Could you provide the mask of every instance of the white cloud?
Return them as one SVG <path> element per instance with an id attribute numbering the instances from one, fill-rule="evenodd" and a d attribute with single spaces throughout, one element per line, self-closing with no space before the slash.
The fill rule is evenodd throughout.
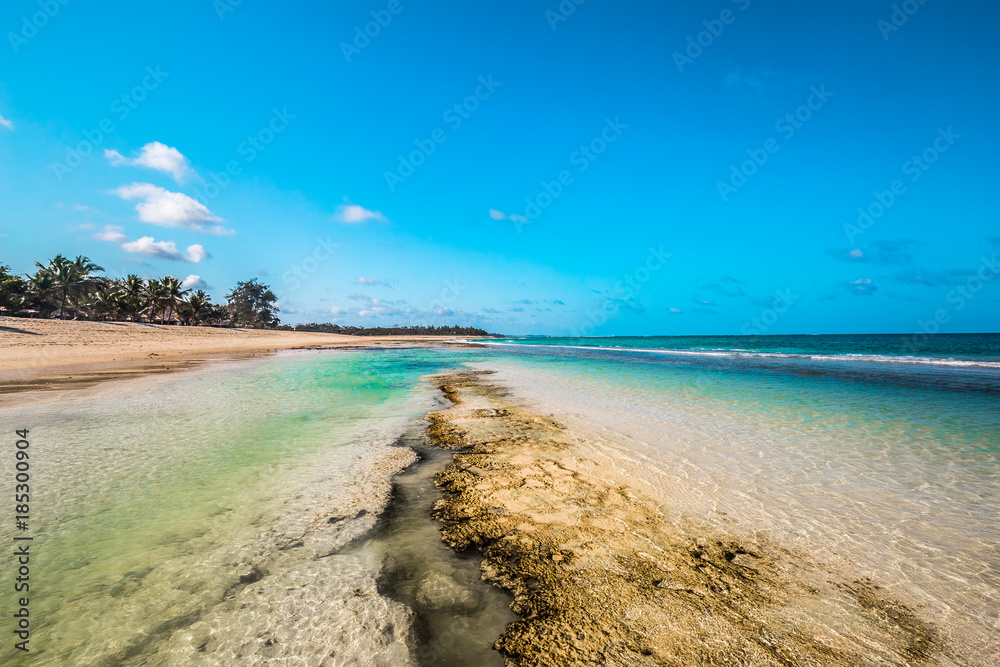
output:
<path id="1" fill-rule="evenodd" d="M 135 241 L 129 241 L 122 244 L 122 249 L 128 252 L 153 258 L 192 263 L 198 263 L 209 257 L 203 246 L 196 244 L 189 246 L 185 251 L 181 251 L 176 248 L 175 241 L 155 241 L 153 237 L 143 237 Z"/>
<path id="2" fill-rule="evenodd" d="M 396 286 L 396 281 L 386 280 L 379 280 L 363 277 L 358 277 L 355 281 L 355 283 L 363 286 L 375 286 L 386 287 L 392 289 Z"/>
<path id="3" fill-rule="evenodd" d="M 860 258 L 864 256 L 864 254 L 862 250 L 858 248 L 851 250 L 848 254 L 850 257 L 855 258 Z"/>
<path id="4" fill-rule="evenodd" d="M 669 312 L 675 314 L 679 314 L 683 312 L 680 309 L 675 307 L 671 307 L 670 309 L 669 307 Z"/>
<path id="5" fill-rule="evenodd" d="M 489 215 L 492 219 L 500 221 L 507 220 L 517 223 L 527 223 L 529 220 L 526 216 L 518 214 L 512 214 L 508 215 L 503 212 L 493 208 L 489 209 Z"/>
<path id="6" fill-rule="evenodd" d="M 190 176 L 197 176 L 186 158 L 176 148 L 168 146 L 160 142 L 154 141 L 143 146 L 138 157 L 130 159 L 125 157 L 116 150 L 108 149 L 104 151 L 105 158 L 113 165 L 118 166 L 122 165 L 144 167 L 172 175 L 176 181 L 180 182 Z"/>
<path id="7" fill-rule="evenodd" d="M 207 225 L 202 223 L 221 223 L 222 219 L 214 215 L 206 206 L 182 193 L 172 192 L 160 187 L 147 183 L 134 183 L 121 187 L 111 192 L 125 200 L 143 199 L 136 207 L 140 221 L 170 227 L 180 227 L 192 230 L 221 235 L 230 235 L 235 233 L 220 224 L 211 224 Z"/>
<path id="8" fill-rule="evenodd" d="M 113 225 L 105 225 L 102 231 L 95 234 L 94 238 L 101 241 L 118 242 L 123 242 L 127 238 L 122 227 Z"/>
<path id="9" fill-rule="evenodd" d="M 13 130 L 13 122 L 0 115 L 0 126 L 2 126 L 9 130 Z"/>
<path id="10" fill-rule="evenodd" d="M 381 212 L 369 210 L 361 206 L 352 204 L 346 204 L 338 207 L 333 219 L 339 222 L 349 224 L 354 224 L 363 223 L 371 221 L 385 222 L 388 220 Z"/>
<path id="11" fill-rule="evenodd" d="M 191 274 L 186 277 L 181 283 L 181 287 L 187 289 L 203 289 L 207 286 L 204 280 L 199 275 Z"/>

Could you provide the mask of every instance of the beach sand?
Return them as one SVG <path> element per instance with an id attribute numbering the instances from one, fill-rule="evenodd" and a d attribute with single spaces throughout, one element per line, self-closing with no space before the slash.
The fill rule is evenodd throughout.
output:
<path id="1" fill-rule="evenodd" d="M 954 664 L 938 632 L 918 611 L 891 596 L 875 582 L 815 562 L 776 543 L 726 533 L 690 518 L 673 516 L 660 500 L 609 465 L 599 444 L 536 412 L 490 380 L 490 372 L 464 371 L 431 378 L 453 405 L 428 416 L 430 441 L 454 453 L 454 463 L 435 477 L 445 496 L 434 508 L 445 542 L 458 551 L 479 550 L 483 579 L 513 594 L 512 611 L 518 616 L 494 645 L 510 665 L 641 665 Z M 449 339 L 433 337 L 358 337 L 284 332 L 0 318 L 0 392 L 69 388 L 144 373 L 178 370 L 207 359 L 258 355 L 279 349 L 435 345 Z"/>
<path id="2" fill-rule="evenodd" d="M 469 371 L 435 377 L 436 384 L 455 405 L 430 415 L 429 435 L 440 447 L 457 450 L 453 465 L 437 476 L 437 484 L 448 495 L 434 508 L 446 542 L 458 550 L 478 549 L 483 557 L 482 578 L 514 594 L 513 610 L 519 617 L 495 643 L 510 665 L 661 665 L 950 664 L 936 630 L 912 609 L 892 597 L 875 582 L 834 571 L 780 545 L 761 540 L 748 540 L 666 513 L 657 500 L 601 462 L 600 447 L 514 400 L 503 388 L 489 384 L 489 372 Z"/>
<path id="3" fill-rule="evenodd" d="M 284 331 L 175 326 L 134 323 L 46 320 L 0 317 L 0 394 L 34 390 L 77 388 L 103 381 L 124 379 L 136 375 L 177 370 L 189 367 L 200 361 L 216 358 L 238 358 L 287 349 L 318 348 L 396 347 L 440 344 L 454 338 L 426 336 L 370 337 Z"/>

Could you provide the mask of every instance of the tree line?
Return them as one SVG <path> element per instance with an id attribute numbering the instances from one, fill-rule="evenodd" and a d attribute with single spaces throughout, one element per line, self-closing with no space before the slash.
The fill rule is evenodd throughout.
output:
<path id="1" fill-rule="evenodd" d="M 215 304 L 204 290 L 184 289 L 179 280 L 173 276 L 145 279 L 133 274 L 120 279 L 99 275 L 105 270 L 86 257 L 78 256 L 72 260 L 59 254 L 44 264 L 36 261 L 37 271 L 22 277 L 11 273 L 9 266 L 0 264 L 0 314 L 23 317 L 143 322 L 166 324 L 241 326 L 256 328 L 276 328 L 279 324 L 277 298 L 269 288 L 255 279 L 239 282 L 227 296 L 226 304 Z"/>
<path id="2" fill-rule="evenodd" d="M 0 315 L 26 317 L 217 326 L 236 326 L 364 336 L 428 335 L 435 336 L 497 336 L 479 328 L 454 326 L 422 326 L 358 327 L 324 323 L 318 324 L 280 325 L 276 296 L 269 287 L 255 279 L 240 282 L 226 295 L 226 304 L 215 304 L 204 290 L 185 289 L 177 278 L 170 276 L 145 279 L 133 274 L 120 279 L 103 276 L 104 269 L 82 255 L 72 260 L 60 254 L 43 264 L 36 261 L 37 272 L 21 276 L 10 273 L 10 267 L 0 263 Z"/>
<path id="3" fill-rule="evenodd" d="M 465 336 L 488 337 L 502 337 L 497 334 L 491 334 L 481 328 L 453 326 L 414 326 L 370 327 L 344 326 L 328 323 L 314 324 L 310 323 L 293 326 L 283 325 L 279 328 L 289 330 L 307 332 L 330 333 L 344 335 L 369 336 L 414 336 L 418 335 L 439 336 Z"/>

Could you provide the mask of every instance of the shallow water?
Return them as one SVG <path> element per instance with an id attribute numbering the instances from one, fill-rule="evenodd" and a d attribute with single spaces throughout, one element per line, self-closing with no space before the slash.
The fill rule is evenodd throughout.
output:
<path id="1" fill-rule="evenodd" d="M 832 370 L 827 360 L 675 358 L 660 354 L 617 350 L 545 349 L 540 345 L 526 352 L 521 348 L 480 366 L 500 370 L 496 380 L 568 424 L 604 442 L 609 464 L 627 473 L 663 499 L 665 512 L 711 521 L 732 532 L 765 535 L 860 576 L 869 576 L 914 606 L 944 634 L 958 663 L 989 665 L 1000 649 L 1000 394 L 996 390 L 1000 377 L 983 369 L 903 366 L 842 361 Z"/>
<path id="2" fill-rule="evenodd" d="M 102 386 L 86 393 L 44 394 L 38 402 L 0 411 L 5 430 L 29 427 L 32 458 L 32 654 L 23 656 L 6 640 L 0 650 L 3 664 L 61 665 L 146 664 L 259 664 L 275 658 L 296 656 L 308 665 L 330 658 L 373 664 L 408 664 L 412 611 L 375 590 L 382 562 L 371 555 L 322 558 L 372 528 L 391 491 L 389 476 L 413 461 L 412 451 L 395 446 L 398 437 L 438 400 L 420 376 L 455 363 L 449 355 L 424 351 L 345 352 L 299 353 Z M 10 476 L 3 475 L 2 495 L 10 498 Z M 343 515 L 348 518 L 331 525 L 329 517 Z"/>
<path id="3" fill-rule="evenodd" d="M 341 351 L 296 353 L 105 385 L 83 392 L 45 394 L 35 403 L 0 410 L 4 430 L 31 428 L 33 570 L 31 656 L 26 658 L 0 645 L 0 663 L 19 665 L 251 665 L 288 658 L 302 664 L 408 665 L 442 657 L 486 665 L 498 657 L 488 649 L 507 619 L 503 594 L 478 581 L 478 559 L 458 560 L 439 542 L 433 522 L 415 520 L 437 496 L 429 481 L 433 466 L 414 467 L 399 488 L 414 514 L 393 514 L 376 523 L 393 490 L 389 477 L 415 460 L 399 440 L 440 398 L 420 377 L 472 361 L 500 371 L 497 379 L 542 408 L 601 441 L 611 464 L 663 499 L 665 511 L 747 534 L 760 534 L 879 583 L 913 606 L 942 632 L 957 664 L 989 665 L 1000 647 L 1000 374 L 988 367 L 880 363 L 869 360 L 667 354 L 618 350 L 542 349 Z M 434 638 L 463 635 L 469 617 L 480 634 L 435 648 Z M 12 479 L 0 475 L 0 494 L 10 498 Z"/>
<path id="4" fill-rule="evenodd" d="M 459 555 L 441 540 L 441 524 L 431 516 L 433 507 L 444 495 L 434 486 L 434 476 L 452 463 L 452 453 L 427 442 L 421 423 L 403 436 L 399 443 L 418 452 L 421 459 L 395 479 L 393 501 L 381 518 L 374 534 L 349 545 L 342 553 L 365 553 L 382 561 L 383 568 L 379 578 L 379 590 L 392 599 L 400 601 L 415 612 L 413 659 L 421 667 L 464 667 L 469 665 L 503 667 L 504 661 L 491 646 L 516 617 L 509 609 L 512 596 L 481 581 L 481 556 L 476 552 Z"/>

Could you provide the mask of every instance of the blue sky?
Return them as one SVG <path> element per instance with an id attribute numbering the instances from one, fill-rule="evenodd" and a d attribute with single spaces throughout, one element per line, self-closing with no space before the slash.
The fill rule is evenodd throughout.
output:
<path id="1" fill-rule="evenodd" d="M 543 2 L 466 3 L 454 1 L 292 2 L 185 0 L 151 3 L 8 0 L 0 14 L 0 261 L 23 273 L 55 253 L 88 255 L 112 274 L 177 275 L 221 298 L 236 281 L 258 276 L 279 294 L 283 322 L 332 321 L 344 324 L 470 324 L 509 334 L 681 334 L 915 332 L 936 324 L 942 332 L 997 331 L 1000 305 L 997 126 L 1000 8 L 994 3 L 749 0 L 679 3 Z"/>

